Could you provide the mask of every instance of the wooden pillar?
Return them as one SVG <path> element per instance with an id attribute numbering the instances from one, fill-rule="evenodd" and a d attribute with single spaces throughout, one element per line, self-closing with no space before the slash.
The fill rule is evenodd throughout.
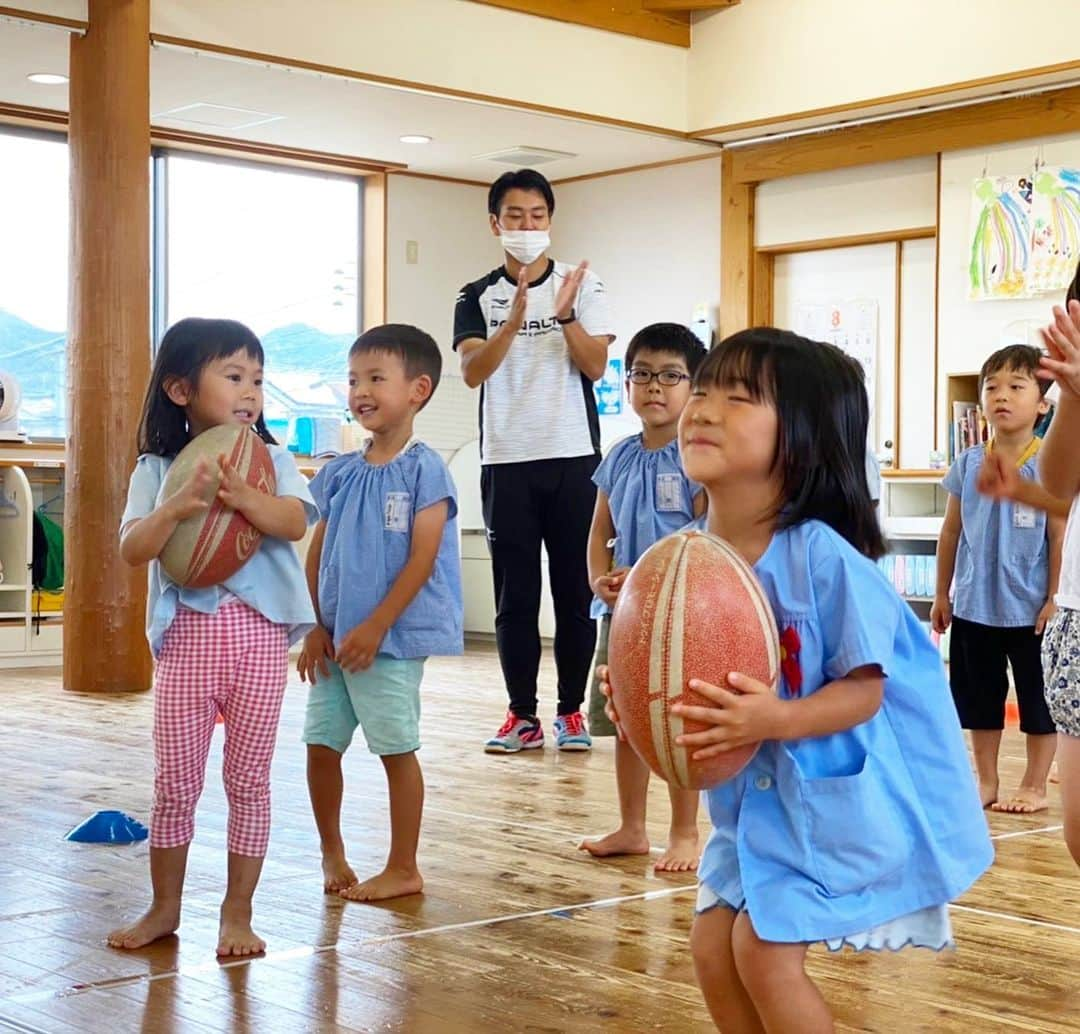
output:
<path id="1" fill-rule="evenodd" d="M 88 0 L 88 33 L 70 42 L 70 98 L 71 225 L 65 521 L 66 531 L 63 679 L 65 688 L 78 691 L 124 691 L 148 689 L 152 671 L 144 630 L 146 570 L 129 568 L 119 557 L 118 530 L 136 452 L 137 425 L 150 366 L 149 0 Z"/>
<path id="2" fill-rule="evenodd" d="M 387 229 L 389 178 L 386 173 L 374 173 L 365 177 L 363 194 L 362 237 L 362 329 L 367 330 L 387 322 Z"/>
<path id="3" fill-rule="evenodd" d="M 721 256 L 719 336 L 724 337 L 750 326 L 752 322 L 753 302 L 754 242 L 754 210 L 755 184 L 736 182 L 732 152 L 724 150 L 721 157 Z"/>

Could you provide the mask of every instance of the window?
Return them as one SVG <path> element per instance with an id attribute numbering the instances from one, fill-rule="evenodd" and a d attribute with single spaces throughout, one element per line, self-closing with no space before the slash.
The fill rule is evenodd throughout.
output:
<path id="1" fill-rule="evenodd" d="M 66 422 L 66 358 L 69 233 L 68 147 L 63 137 L 0 131 L 0 370 L 13 374 L 21 386 L 22 400 L 18 424 L 33 439 L 64 437 Z"/>
<path id="2" fill-rule="evenodd" d="M 361 182 L 357 179 L 298 172 L 168 153 L 157 161 L 159 197 L 164 197 L 167 227 L 163 266 L 165 326 L 187 316 L 227 317 L 247 323 L 262 340 L 266 354 L 266 420 L 277 440 L 305 453 L 340 448 L 341 422 L 347 411 L 347 353 L 360 325 L 359 279 Z"/>
<path id="3" fill-rule="evenodd" d="M 165 153 L 155 158 L 155 310 L 157 331 L 188 315 L 229 317 L 247 323 L 262 339 L 266 353 L 266 417 L 276 438 L 305 453 L 340 447 L 340 423 L 346 412 L 347 352 L 361 325 L 359 280 L 361 180 Z M 33 440 L 66 436 L 66 370 L 69 220 L 68 147 L 62 135 L 0 129 L 0 369 L 16 376 L 22 391 L 19 425 Z"/>

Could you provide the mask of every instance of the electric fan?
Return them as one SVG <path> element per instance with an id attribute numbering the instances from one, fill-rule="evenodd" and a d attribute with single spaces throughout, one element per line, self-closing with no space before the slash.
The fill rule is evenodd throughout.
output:
<path id="1" fill-rule="evenodd" d="M 18 429 L 18 412 L 21 399 L 21 393 L 19 385 L 13 374 L 0 370 L 0 441 L 26 441 L 26 434 Z"/>

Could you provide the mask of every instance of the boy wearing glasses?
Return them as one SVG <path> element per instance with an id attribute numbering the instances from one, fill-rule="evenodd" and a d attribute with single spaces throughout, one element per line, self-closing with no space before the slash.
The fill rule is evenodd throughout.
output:
<path id="1" fill-rule="evenodd" d="M 643 328 L 631 340 L 625 358 L 630 405 L 641 421 L 642 432 L 615 444 L 592 477 L 598 489 L 590 533 L 588 559 L 590 583 L 595 594 L 593 615 L 602 619 L 595 664 L 606 665 L 611 610 L 631 565 L 657 540 L 680 529 L 704 512 L 706 500 L 701 488 L 685 476 L 678 451 L 677 432 L 678 420 L 689 398 L 691 378 L 707 351 L 687 327 L 671 323 L 656 323 Z M 646 803 L 650 770 L 627 743 L 615 738 L 615 762 L 621 822 L 617 829 L 603 837 L 584 841 L 579 847 L 597 857 L 625 854 L 648 854 L 650 846 L 646 831 Z M 700 853 L 697 825 L 698 792 L 669 788 L 672 815 L 668 847 L 655 864 L 656 871 L 688 871 L 696 869 Z M 604 713 L 604 701 L 594 674 L 589 706 L 589 723 L 593 736 L 615 736 L 615 729 Z"/>

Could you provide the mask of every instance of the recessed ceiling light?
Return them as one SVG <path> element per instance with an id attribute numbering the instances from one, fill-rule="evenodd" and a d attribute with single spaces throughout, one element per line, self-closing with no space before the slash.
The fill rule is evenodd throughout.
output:
<path id="1" fill-rule="evenodd" d="M 28 80 L 37 84 L 48 85 L 60 85 L 68 83 L 69 79 L 67 75 L 55 73 L 33 73 L 26 76 Z"/>
<path id="2" fill-rule="evenodd" d="M 425 144 L 429 143 L 433 140 L 430 136 L 418 134 L 408 134 L 400 137 L 400 142 L 407 144 Z"/>

